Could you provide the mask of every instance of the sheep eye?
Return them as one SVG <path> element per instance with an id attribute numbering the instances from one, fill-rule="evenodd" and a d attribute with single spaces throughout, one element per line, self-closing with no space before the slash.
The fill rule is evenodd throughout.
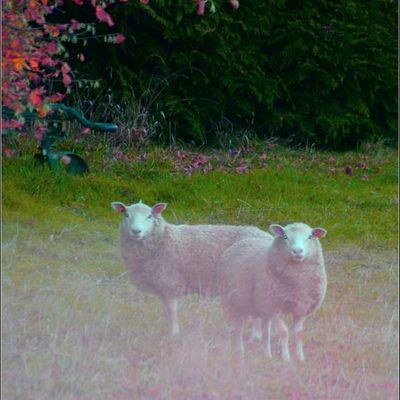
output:
<path id="1" fill-rule="evenodd" d="M 129 217 L 128 213 L 124 213 L 124 215 L 127 219 Z"/>
<path id="2" fill-rule="evenodd" d="M 151 219 L 152 217 L 151 213 L 148 217 L 148 219 Z"/>
<path id="3" fill-rule="evenodd" d="M 287 235 L 285 234 L 281 237 L 283 237 L 283 239 L 288 239 Z"/>
<path id="4" fill-rule="evenodd" d="M 311 235 L 307 238 L 309 239 L 313 239 L 313 235 Z"/>

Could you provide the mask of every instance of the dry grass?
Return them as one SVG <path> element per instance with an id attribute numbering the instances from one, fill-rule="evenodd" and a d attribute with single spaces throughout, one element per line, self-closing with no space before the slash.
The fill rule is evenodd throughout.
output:
<path id="1" fill-rule="evenodd" d="M 183 332 L 180 338 L 173 341 L 166 335 L 161 307 L 156 298 L 139 293 L 129 282 L 120 259 L 116 228 L 105 226 L 96 232 L 69 227 L 58 233 L 38 232 L 34 227 L 15 225 L 4 226 L 5 238 L 3 243 L 2 348 L 2 398 L 6 400 L 77 399 L 135 400 L 146 399 L 223 399 L 290 399 L 369 400 L 398 398 L 398 361 L 397 256 L 396 251 L 351 248 L 331 250 L 327 254 L 329 284 L 327 297 L 320 311 L 308 320 L 305 332 L 305 364 L 294 361 L 289 364 L 280 361 L 278 355 L 271 361 L 265 357 L 258 343 L 248 343 L 244 364 L 237 363 L 231 353 L 229 343 L 229 328 L 222 318 L 222 312 L 218 301 L 189 297 L 182 302 L 180 318 Z"/>

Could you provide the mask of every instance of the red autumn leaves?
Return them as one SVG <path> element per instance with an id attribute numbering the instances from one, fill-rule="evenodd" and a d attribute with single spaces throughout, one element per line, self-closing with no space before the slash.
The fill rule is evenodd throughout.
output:
<path id="1" fill-rule="evenodd" d="M 49 108 L 45 106 L 50 100 L 51 96 L 46 93 L 46 82 L 56 77 L 63 65 L 59 57 L 62 47 L 57 39 L 60 34 L 67 29 L 68 25 L 50 24 L 46 22 L 47 16 L 52 13 L 55 6 L 59 5 L 61 1 L 53 1 L 50 7 L 48 0 L 32 1 L 20 1 L 17 6 L 11 2 L 3 2 L 2 59 L 3 78 L 2 85 L 2 104 L 16 112 L 17 116 L 27 108 L 36 110 L 40 117 L 45 117 Z"/>
<path id="2" fill-rule="evenodd" d="M 70 75 L 71 70 L 68 64 L 64 63 L 63 63 L 61 67 L 62 76 L 63 76 L 62 80 L 64 85 L 67 86 L 68 86 L 72 83 L 72 79 Z"/>
<path id="3" fill-rule="evenodd" d="M 23 127 L 24 122 L 21 116 L 26 109 L 35 110 L 40 117 L 45 117 L 50 108 L 49 103 L 63 100 L 63 93 L 50 93 L 49 82 L 60 82 L 66 89 L 73 83 L 72 72 L 66 60 L 67 54 L 61 42 L 72 37 L 82 29 L 81 23 L 73 19 L 68 23 L 62 24 L 49 23 L 48 17 L 56 7 L 62 6 L 64 0 L 21 0 L 17 2 L 2 2 L 2 70 L 3 74 L 2 87 L 2 105 L 14 110 L 17 118 L 21 122 L 13 126 Z M 114 21 L 97 0 L 90 1 L 95 10 L 95 14 L 100 22 L 105 22 L 110 26 L 114 25 Z M 125 41 L 125 37 L 121 34 L 115 34 L 114 43 L 119 44 Z M 83 62 L 86 57 L 81 53 L 76 56 Z M 85 0 L 73 0 L 76 4 L 83 5 Z"/>
<path id="4" fill-rule="evenodd" d="M 100 21 L 105 22 L 110 26 L 111 26 L 115 25 L 109 13 L 106 12 L 100 5 L 96 5 L 95 10 L 97 19 Z"/>

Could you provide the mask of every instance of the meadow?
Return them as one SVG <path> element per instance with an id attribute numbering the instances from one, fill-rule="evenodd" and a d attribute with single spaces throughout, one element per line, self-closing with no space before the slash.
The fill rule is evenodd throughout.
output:
<path id="1" fill-rule="evenodd" d="M 163 149 L 154 148 L 126 153 L 99 147 L 85 152 L 92 172 L 82 177 L 36 168 L 29 153 L 3 159 L 2 185 L 2 398 L 6 400 L 72 399 L 137 400 L 151 399 L 226 400 L 318 400 L 389 400 L 398 398 L 398 167 L 396 151 L 380 146 L 371 146 L 352 153 L 325 153 L 308 150 L 289 150 L 271 143 L 227 152 L 192 152 L 179 148 Z M 224 320 L 219 300 L 189 296 L 182 301 L 180 319 L 183 335 L 173 340 L 167 334 L 161 306 L 156 298 L 138 291 L 129 281 L 120 255 L 118 228 L 120 216 L 110 208 L 111 201 L 136 202 L 141 199 L 149 205 L 162 200 L 169 204 L 164 217 L 172 223 L 212 223 L 249 224 L 265 229 L 272 223 L 299 221 L 326 228 L 329 234 L 322 242 L 326 257 L 329 290 L 321 309 L 305 323 L 305 363 L 280 361 L 275 337 L 272 361 L 266 358 L 259 343 L 247 340 L 244 363 L 238 363 L 231 353 L 228 324 Z"/>

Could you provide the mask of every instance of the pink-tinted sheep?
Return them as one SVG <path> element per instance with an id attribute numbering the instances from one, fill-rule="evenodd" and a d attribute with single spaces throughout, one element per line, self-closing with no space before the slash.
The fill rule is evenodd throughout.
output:
<path id="1" fill-rule="evenodd" d="M 173 335 L 180 333 L 177 314 L 179 298 L 190 293 L 197 293 L 205 295 L 216 295 L 216 266 L 223 252 L 234 243 L 247 237 L 272 238 L 269 234 L 255 227 L 245 226 L 213 225 L 176 225 L 166 222 L 161 214 L 166 207 L 166 203 L 159 203 L 150 208 L 142 202 L 127 206 L 119 202 L 112 202 L 112 207 L 123 215 L 123 219 L 120 226 L 122 254 L 134 285 L 143 291 L 154 294 L 159 297 L 163 304 L 170 330 Z"/>
<path id="2" fill-rule="evenodd" d="M 246 239 L 234 244 L 223 254 L 218 268 L 219 282 L 225 314 L 234 326 L 234 347 L 243 354 L 244 350 L 242 335 L 244 321 L 250 316 L 257 318 L 262 318 L 266 327 L 266 354 L 271 357 L 271 323 L 278 328 L 281 344 L 281 357 L 286 360 L 290 359 L 288 340 L 289 336 L 288 329 L 282 317 L 287 314 L 292 314 L 294 323 L 294 334 L 298 360 L 304 360 L 302 336 L 303 326 L 306 317 L 319 308 L 325 296 L 327 285 L 327 279 L 322 250 L 319 239 L 326 235 L 326 230 L 322 228 L 312 228 L 302 223 L 295 223 L 282 227 L 278 225 L 271 225 L 270 230 L 275 236 L 272 242 L 261 238 Z"/>

